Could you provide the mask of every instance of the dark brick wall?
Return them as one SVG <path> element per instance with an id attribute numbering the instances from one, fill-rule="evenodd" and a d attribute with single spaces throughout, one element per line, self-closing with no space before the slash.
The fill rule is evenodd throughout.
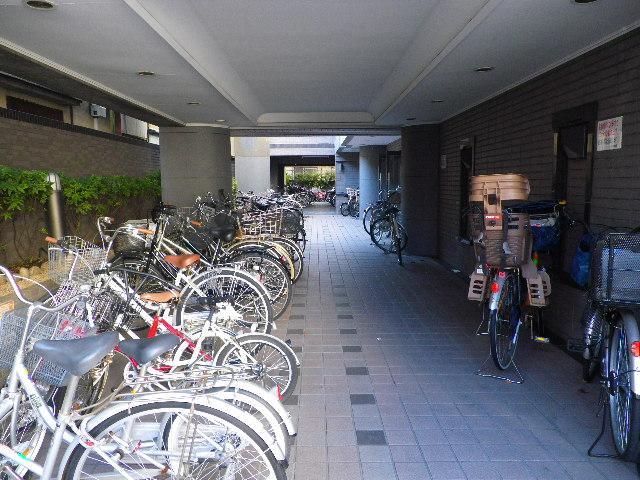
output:
<path id="1" fill-rule="evenodd" d="M 459 148 L 461 140 L 475 137 L 475 156 L 476 174 L 514 172 L 522 173 L 530 179 L 532 190 L 531 199 L 551 198 L 554 159 L 553 146 L 552 113 L 591 102 L 598 102 L 598 120 L 623 115 L 623 147 L 619 150 L 595 152 L 591 223 L 603 223 L 628 227 L 640 224 L 640 88 L 640 30 L 636 30 L 507 92 L 450 119 L 442 124 L 441 137 L 441 153 L 447 155 L 447 168 L 440 171 L 439 220 L 439 257 L 450 265 L 468 272 L 473 266 L 471 247 L 462 245 L 457 238 L 460 219 L 459 212 L 460 172 Z M 575 301 L 556 306 L 563 309 L 562 315 L 567 320 L 558 329 L 568 332 L 577 330 L 576 318 L 581 304 L 580 292 L 562 292 L 574 296 Z"/>
<path id="2" fill-rule="evenodd" d="M 51 126 L 42 125 L 33 121 L 24 121 L 0 116 L 0 164 L 17 168 L 53 170 L 72 176 L 103 175 L 118 175 L 141 176 L 159 169 L 159 147 L 140 140 L 119 137 L 78 127 L 73 129 L 59 128 L 53 121 Z"/>

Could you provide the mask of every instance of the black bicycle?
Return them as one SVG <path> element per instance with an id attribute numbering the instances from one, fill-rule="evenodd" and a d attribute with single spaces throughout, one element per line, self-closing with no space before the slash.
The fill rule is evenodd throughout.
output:
<path id="1" fill-rule="evenodd" d="M 385 253 L 396 253 L 399 265 L 403 265 L 402 252 L 406 247 L 408 242 L 408 237 L 405 229 L 398 220 L 399 212 L 398 208 L 390 204 L 380 213 L 378 217 L 371 225 L 370 232 L 370 236 L 374 244 Z"/>

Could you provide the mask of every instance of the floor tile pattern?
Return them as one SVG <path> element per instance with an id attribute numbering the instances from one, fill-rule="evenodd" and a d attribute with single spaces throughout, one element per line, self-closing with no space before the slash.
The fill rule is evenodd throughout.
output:
<path id="1" fill-rule="evenodd" d="M 310 207 L 306 224 L 308 241 L 304 274 L 294 286 L 293 304 L 279 321 L 276 334 L 291 341 L 302 362 L 301 375 L 295 395 L 285 403 L 297 423 L 299 432 L 293 441 L 288 478 L 298 480 L 559 479 L 638 479 L 635 466 L 617 460 L 588 458 L 586 451 L 598 432 L 597 406 L 599 386 L 582 384 L 579 364 L 553 345 L 537 345 L 522 337 L 517 358 L 526 381 L 520 386 L 473 375 L 488 354 L 488 338 L 474 335 L 481 315 L 478 305 L 466 300 L 467 283 L 432 260 L 408 257 L 404 269 L 371 245 L 358 219 L 329 215 L 322 207 Z M 601 448 L 610 452 L 609 435 Z"/>

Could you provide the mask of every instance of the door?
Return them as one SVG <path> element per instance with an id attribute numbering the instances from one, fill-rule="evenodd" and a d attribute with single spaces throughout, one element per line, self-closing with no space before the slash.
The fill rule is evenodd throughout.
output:
<path id="1" fill-rule="evenodd" d="M 594 103 L 554 114 L 554 135 L 556 159 L 556 165 L 554 179 L 554 200 L 566 200 L 566 211 L 574 219 L 586 225 L 590 224 L 593 162 L 593 137 L 596 120 L 597 107 Z M 575 227 L 563 234 L 560 247 L 555 259 L 556 267 L 566 273 L 570 273 L 574 255 L 584 232 L 584 228 Z"/>

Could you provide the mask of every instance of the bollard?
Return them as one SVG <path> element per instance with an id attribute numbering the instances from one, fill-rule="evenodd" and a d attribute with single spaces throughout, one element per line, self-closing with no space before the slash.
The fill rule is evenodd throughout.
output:
<path id="1" fill-rule="evenodd" d="M 47 181 L 51 184 L 52 190 L 49 197 L 48 204 L 48 229 L 51 236 L 58 239 L 64 236 L 64 219 L 62 197 L 62 191 L 60 178 L 58 174 L 52 172 L 47 175 Z"/>

